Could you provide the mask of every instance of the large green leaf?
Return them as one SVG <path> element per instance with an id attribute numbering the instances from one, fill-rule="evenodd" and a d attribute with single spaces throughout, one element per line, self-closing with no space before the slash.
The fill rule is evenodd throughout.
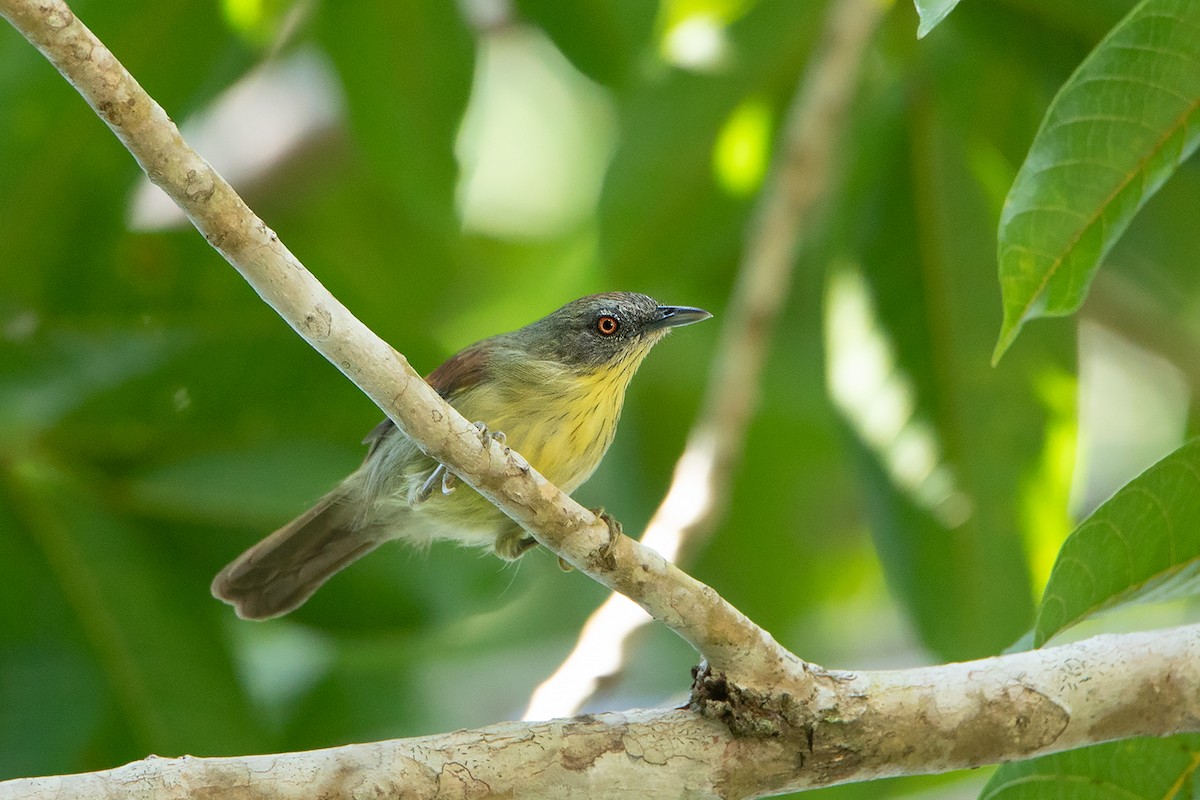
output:
<path id="1" fill-rule="evenodd" d="M 1194 776 L 1200 764 L 1200 735 L 1188 734 L 1162 739 L 1136 739 L 1110 743 L 1024 761 L 1005 764 L 998 769 L 980 795 L 980 800 L 1174 800 L 1195 797 L 1199 788 Z"/>
<path id="2" fill-rule="evenodd" d="M 35 332 L 17 342 L 0 339 L 0 379 L 0 442 L 30 437 L 55 424 L 94 395 L 98 395 L 134 375 L 147 372 L 161 364 L 173 350 L 177 352 L 179 337 L 163 332 L 152 334 L 137 330 L 99 331 L 56 329 Z"/>
<path id="3" fill-rule="evenodd" d="M 998 256 L 1005 317 L 995 352 L 996 359 L 1008 348 L 1026 320 L 1035 316 L 1066 315 L 1079 308 L 1100 262 L 1144 203 L 1200 144 L 1200 5 L 1188 0 L 1144 0 L 1102 41 L 1061 89 L 1047 113 L 1006 200 L 999 227 Z"/>
<path id="4" fill-rule="evenodd" d="M 1063 545 L 1040 607 L 1035 628 L 1034 646 L 1041 646 L 1052 636 L 1094 612 L 1121 604 L 1172 599 L 1200 592 L 1200 438 L 1184 445 L 1126 485 L 1082 523 Z"/>
<path id="5" fill-rule="evenodd" d="M 161 277 L 161 264 L 132 247 L 113 257 L 122 240 L 127 188 L 138 174 L 137 165 L 82 99 L 26 41 L 4 23 L 0 32 L 0 164 L 4 165 L 0 191 L 0 317 L 10 306 L 35 312 L 42 321 L 49 312 L 72 314 L 111 314 L 128 308 L 129 296 L 154 291 Z M 72 3 L 73 9 L 139 79 L 173 118 L 179 119 L 220 90 L 246 66 L 249 58 L 222 24 L 216 4 L 152 0 Z M 82 181 L 89 189 L 79 192 Z"/>
<path id="6" fill-rule="evenodd" d="M 458 173 L 453 144 L 469 97 L 474 73 L 474 42 L 454 4 L 437 0 L 414 0 L 400 3 L 344 2 L 325 4 L 318 32 L 342 79 L 355 138 L 372 165 L 407 214 L 440 233 L 457 229 L 454 194 Z"/>
<path id="7" fill-rule="evenodd" d="M 269 448 L 259 447 L 246 451 L 205 452 L 155 468 L 131 481 L 127 491 L 140 512 L 171 518 L 272 529 L 300 511 L 331 488 L 338 474 L 348 474 L 356 465 L 348 449 L 307 442 L 284 442 Z"/>
<path id="8" fill-rule="evenodd" d="M 44 774 L 78 761 L 103 720 L 107 699 L 101 672 L 76 638 L 66 604 L 55 588 L 53 576 L 31 542 L 16 534 L 19 525 L 1 491 L 0 496 L 0 563 L 3 567 L 3 578 L 0 582 L 0 747 L 0 780 L 16 776 Z M 5 613 L 9 609 L 20 609 L 20 614 Z"/>

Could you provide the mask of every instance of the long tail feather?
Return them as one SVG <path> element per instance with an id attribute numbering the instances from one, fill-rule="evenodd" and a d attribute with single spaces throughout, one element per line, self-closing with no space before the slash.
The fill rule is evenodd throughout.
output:
<path id="1" fill-rule="evenodd" d="M 267 619 L 285 614 L 301 605 L 332 575 L 373 550 L 386 539 L 370 529 L 356 526 L 356 509 L 348 503 L 342 490 L 334 490 L 301 516 L 276 531 L 246 551 L 221 571 L 213 580 L 211 590 L 215 597 L 233 606 L 239 617 L 246 619 Z"/>

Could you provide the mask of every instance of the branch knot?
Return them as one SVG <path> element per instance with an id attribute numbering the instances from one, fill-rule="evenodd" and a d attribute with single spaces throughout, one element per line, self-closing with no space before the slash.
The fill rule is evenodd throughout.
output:
<path id="1" fill-rule="evenodd" d="M 706 662 L 692 669 L 693 682 L 688 707 L 693 711 L 707 718 L 722 722 L 737 737 L 780 737 L 797 738 L 808 742 L 811 750 L 814 714 L 787 691 L 771 692 L 743 687 L 729 679 L 725 673 L 713 670 Z"/>

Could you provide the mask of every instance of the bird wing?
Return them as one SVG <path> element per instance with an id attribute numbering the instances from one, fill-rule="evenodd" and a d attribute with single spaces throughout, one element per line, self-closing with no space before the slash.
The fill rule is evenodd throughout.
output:
<path id="1" fill-rule="evenodd" d="M 448 401 L 463 390 L 475 385 L 485 377 L 487 360 L 486 351 L 482 342 L 466 348 L 448 359 L 426 377 L 426 382 Z M 362 443 L 368 446 L 367 459 L 371 456 L 396 426 L 390 418 L 386 417 L 365 436 Z"/>
<path id="2" fill-rule="evenodd" d="M 366 458 L 369 459 L 395 426 L 391 418 L 385 417 L 382 421 L 372 428 L 370 432 L 363 438 L 362 443 L 368 446 L 368 450 Z"/>

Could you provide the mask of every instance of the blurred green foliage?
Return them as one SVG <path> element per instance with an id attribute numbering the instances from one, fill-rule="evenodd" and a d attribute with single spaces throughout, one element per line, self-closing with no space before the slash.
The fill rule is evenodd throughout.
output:
<path id="1" fill-rule="evenodd" d="M 443 731 L 513 717 L 566 653 L 603 590 L 536 550 L 514 565 L 441 544 L 421 553 L 391 545 L 339 576 L 292 616 L 268 623 L 242 623 L 207 593 L 211 575 L 246 546 L 288 519 L 354 467 L 379 412 L 285 326 L 189 227 L 133 224 L 141 179 L 132 160 L 67 84 L 11 29 L 0 30 L 0 778 L 108 767 L 147 755 L 260 753 Z M 995 257 L 1000 208 L 1052 98 L 1092 48 L 1134 5 L 1126 0 L 971 0 L 918 43 L 914 8 L 897 3 L 878 34 L 843 141 L 842 170 L 804 242 L 725 521 L 690 569 L 800 655 L 832 667 L 898 666 L 997 653 L 1030 629 L 1051 562 L 1086 494 L 1088 448 L 1076 469 L 1077 334 L 1069 319 L 1033 325 L 995 370 L 987 363 L 1002 318 Z M 745 164 L 761 163 L 820 34 L 823 5 L 786 0 L 458 4 L 432 0 L 404 3 L 171 2 L 77 0 L 72 6 L 177 121 L 193 120 L 261 66 L 312 58 L 329 72 L 335 119 L 234 182 L 264 219 L 335 295 L 425 372 L 469 341 L 523 324 L 587 292 L 628 288 L 723 314 L 756 198 L 724 172 L 723 147 L 750 148 Z M 1174 436 L 1191 427 L 1198 337 L 1194 218 L 1200 175 L 1186 163 L 1116 244 L 1084 310 L 1182 375 L 1187 413 Z M 633 385 L 616 444 L 578 499 L 608 508 L 635 534 L 660 500 L 702 394 L 719 326 L 692 327 L 658 348 Z M 671 702 L 684 692 L 694 653 L 656 627 L 637 639 L 627 673 L 594 701 L 596 709 Z M 829 789 L 856 797 L 978 788 L 979 779 L 952 775 Z M 498 212 L 531 199 L 574 210 L 522 228 Z M 245 138 L 252 148 L 290 108 L 285 101 Z M 1147 464 L 1130 462 L 1117 439 L 1108 450 L 1130 477 Z"/>

